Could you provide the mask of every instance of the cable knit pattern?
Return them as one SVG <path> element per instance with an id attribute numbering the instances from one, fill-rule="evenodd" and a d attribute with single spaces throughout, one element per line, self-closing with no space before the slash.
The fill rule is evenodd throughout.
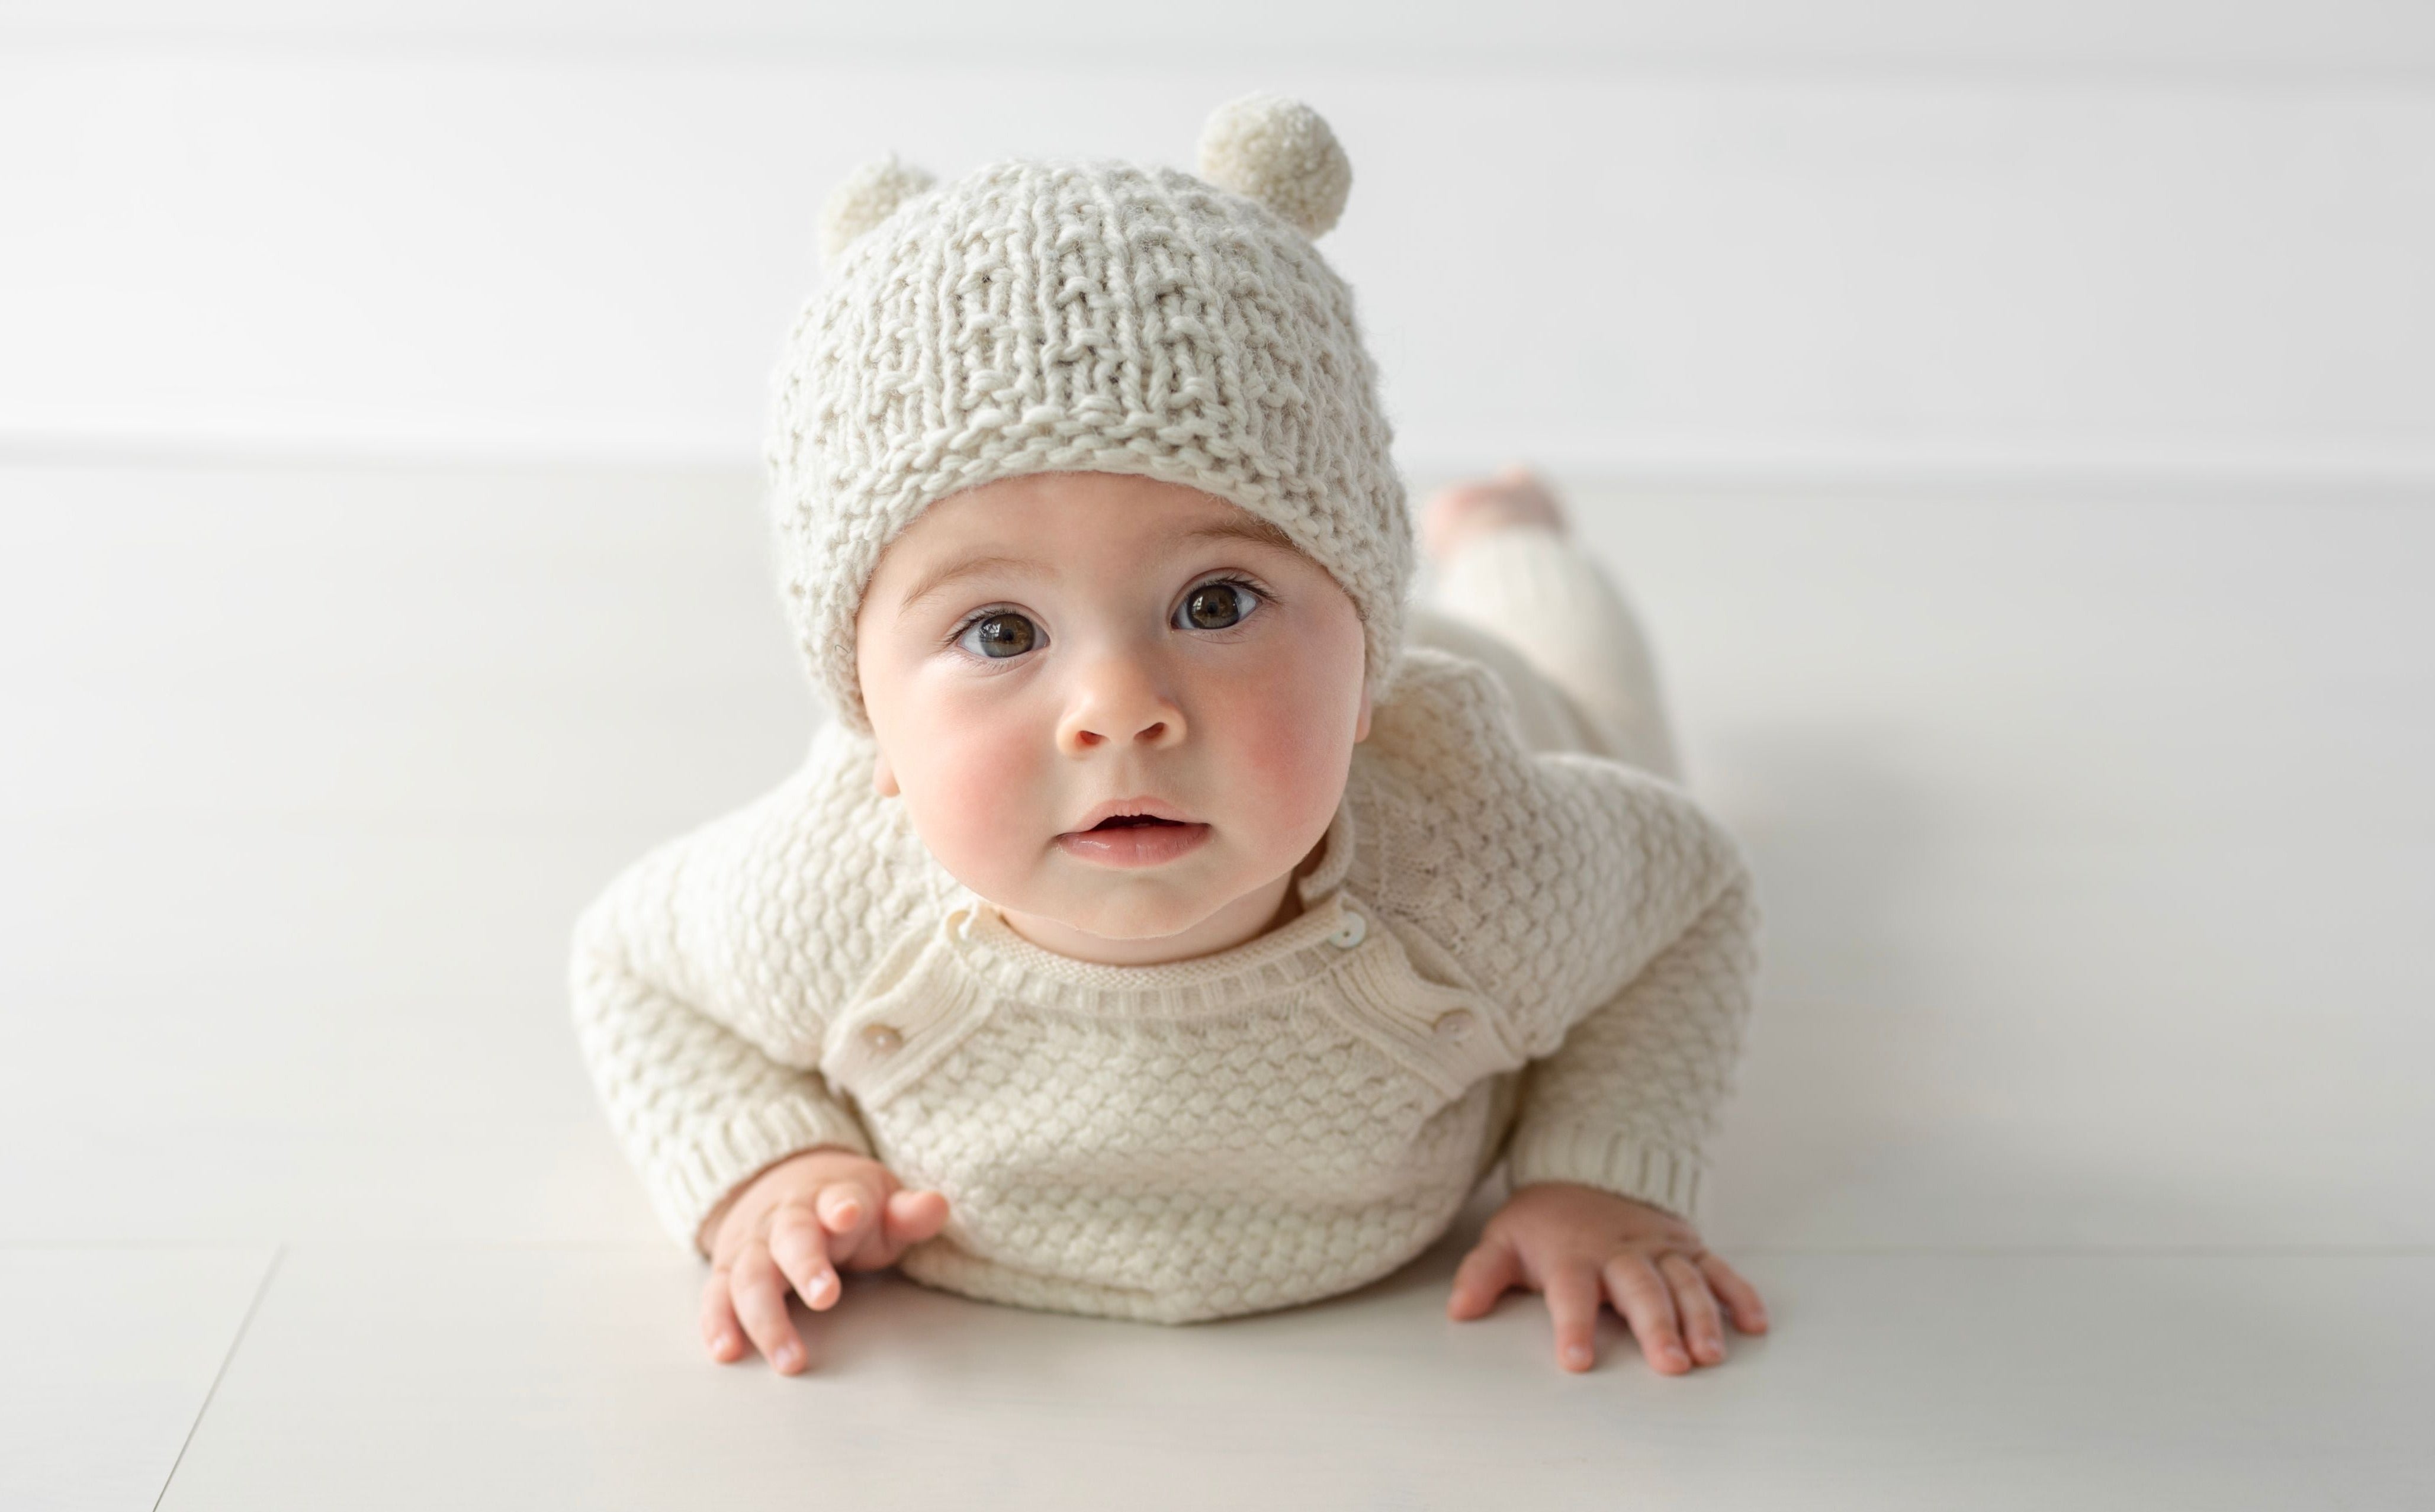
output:
<path id="1" fill-rule="evenodd" d="M 1435 1240 L 1511 1138 L 1516 1178 L 1578 1180 L 1691 1214 L 1703 1147 L 1729 1090 L 1755 966 L 1756 916 L 1744 860 L 1727 833 L 1673 782 L 1595 755 L 1526 749 L 1507 685 L 1482 663 L 1414 644 L 1393 696 L 1378 703 L 1295 920 L 1226 953 L 1161 966 L 1109 968 L 1033 947 L 928 856 L 894 801 L 872 794 L 869 736 L 841 723 L 823 727 L 803 769 L 761 801 L 654 850 L 619 876 L 579 923 L 572 982 L 582 1047 L 604 1103 L 668 1230 L 686 1249 L 719 1196 L 791 1149 L 833 1142 L 872 1153 L 910 1184 L 941 1188 L 953 1205 L 948 1229 L 900 1263 L 918 1280 L 980 1297 L 1043 1308 L 1178 1323 L 1284 1306 L 1349 1290 L 1396 1268 Z"/>
<path id="2" fill-rule="evenodd" d="M 779 377 L 768 446 L 782 578 L 801 650 L 833 714 L 869 732 L 855 673 L 855 616 L 884 547 L 933 501 L 995 478 L 1057 470 L 1142 474 L 1203 490 L 1275 524 L 1342 586 L 1362 614 L 1373 697 L 1390 691 L 1415 564 L 1411 524 L 1351 292 L 1312 244 L 1341 206 L 1351 171 L 1323 120 L 1295 102 L 1258 94 L 1219 107 L 1206 138 L 1207 166 L 1241 193 L 1172 168 L 1102 160 L 1000 161 L 941 186 L 893 158 L 864 165 L 831 197 L 822 235 L 838 251 L 828 283 L 801 312 Z"/>

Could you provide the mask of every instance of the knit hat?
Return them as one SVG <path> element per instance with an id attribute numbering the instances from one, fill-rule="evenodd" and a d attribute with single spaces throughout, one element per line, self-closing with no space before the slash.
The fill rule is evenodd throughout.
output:
<path id="1" fill-rule="evenodd" d="M 1364 622 L 1371 696 L 1383 702 L 1396 668 L 1414 559 L 1413 534 L 1350 290 L 1312 246 L 1338 220 L 1350 185 L 1350 163 L 1323 120 L 1304 104 L 1258 93 L 1218 108 L 1199 142 L 1199 175 L 1104 159 L 996 162 L 944 186 L 891 155 L 858 168 L 827 199 L 820 221 L 828 282 L 803 308 L 779 372 L 768 451 L 782 580 L 802 649 L 831 713 L 866 734 L 871 729 L 855 674 L 855 615 L 883 549 L 932 502 L 1001 477 L 1060 470 L 1140 474 L 1202 489 L 1279 527 L 1351 596 Z"/>

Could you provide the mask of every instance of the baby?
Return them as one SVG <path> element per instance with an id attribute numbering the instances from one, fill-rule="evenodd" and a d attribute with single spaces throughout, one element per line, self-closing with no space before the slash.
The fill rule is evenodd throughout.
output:
<path id="1" fill-rule="evenodd" d="M 1694 1230 L 1704 1148 L 1729 1088 L 1756 964 L 1753 887 L 1736 843 L 1684 793 L 1638 626 L 1542 487 L 1521 469 L 1440 495 L 1424 521 L 1442 581 L 1434 609 L 1407 605 L 1416 544 L 1349 292 L 1313 248 L 1344 204 L 1351 172 L 1328 127 L 1304 106 L 1262 94 L 1220 107 L 1202 134 L 1199 176 L 1107 161 L 997 163 L 946 186 L 889 158 L 855 173 L 823 212 L 829 283 L 800 318 L 779 390 L 770 458 L 788 611 L 831 714 L 799 771 L 763 799 L 649 852 L 620 875 L 577 927 L 574 1018 L 599 1094 L 672 1237 L 710 1263 L 700 1323 L 714 1359 L 740 1359 L 747 1338 L 783 1373 L 805 1368 L 788 1301 L 836 1306 L 844 1271 L 897 1266 L 918 1282 L 1012 1305 L 1176 1323 L 1279 1308 L 1358 1288 L 1426 1249 L 1501 1159 L 1512 1190 L 1456 1274 L 1449 1314 L 1477 1318 L 1514 1286 L 1545 1295 L 1563 1367 L 1589 1368 L 1599 1306 L 1612 1302 L 1662 1373 L 1722 1361 L 1724 1324 L 1764 1330 L 1761 1298 Z"/>

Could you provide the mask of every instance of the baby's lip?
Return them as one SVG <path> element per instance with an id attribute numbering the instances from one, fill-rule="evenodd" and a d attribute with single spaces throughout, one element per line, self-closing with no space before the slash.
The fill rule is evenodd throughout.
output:
<path id="1" fill-rule="evenodd" d="M 1154 797 L 1147 796 L 1112 800 L 1101 804 L 1085 814 L 1078 824 L 1066 833 L 1079 833 L 1090 830 L 1107 819 L 1120 816 L 1143 816 L 1185 824 L 1198 822 L 1178 807 Z"/>

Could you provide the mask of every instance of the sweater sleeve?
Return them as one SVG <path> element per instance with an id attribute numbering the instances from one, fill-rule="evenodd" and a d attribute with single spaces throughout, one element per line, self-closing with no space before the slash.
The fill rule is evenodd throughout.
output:
<path id="1" fill-rule="evenodd" d="M 1509 691 L 1490 668 L 1445 651 L 1411 646 L 1395 698 L 1378 707 L 1363 767 L 1373 837 L 1347 885 L 1406 917 L 1447 952 L 1501 1015 L 1524 1067 L 1507 1154 L 1513 1182 L 1563 1179 L 1597 1186 L 1689 1216 L 1696 1204 L 1704 1150 L 1732 1081 L 1757 967 L 1758 915 L 1748 862 L 1729 831 L 1679 783 L 1591 752 L 1525 750 Z"/>
<path id="2" fill-rule="evenodd" d="M 1705 1150 L 1732 1088 L 1757 962 L 1755 940 L 1760 922 L 1749 873 L 1739 868 L 1690 925 L 1619 991 L 1575 1022 L 1556 1052 L 1529 1065 L 1508 1156 L 1512 1185 L 1560 1179 L 1597 1187 L 1691 1218 L 1697 1213 Z"/>
<path id="3" fill-rule="evenodd" d="M 681 995 L 628 952 L 615 919 L 670 902 L 648 897 L 648 881 L 635 875 L 584 919 L 572 966 L 572 994 L 579 1045 L 599 1097 L 664 1228 L 686 1253 L 699 1254 L 699 1226 L 726 1194 L 781 1159 L 816 1146 L 835 1143 L 868 1155 L 870 1145 L 854 1113 L 829 1093 L 817 1072 L 783 1063 L 707 1005 Z"/>
<path id="4" fill-rule="evenodd" d="M 831 1091 L 817 1069 L 827 1016 L 872 956 L 874 927 L 909 915 L 913 888 L 887 886 L 885 825 L 868 803 L 855 802 L 850 764 L 818 761 L 760 801 L 656 848 L 624 869 L 578 921 L 570 971 L 573 1017 L 580 1051 L 601 1103 L 665 1228 L 686 1253 L 699 1255 L 699 1226 L 730 1192 L 786 1156 L 823 1144 L 872 1153 L 858 1115 Z"/>

